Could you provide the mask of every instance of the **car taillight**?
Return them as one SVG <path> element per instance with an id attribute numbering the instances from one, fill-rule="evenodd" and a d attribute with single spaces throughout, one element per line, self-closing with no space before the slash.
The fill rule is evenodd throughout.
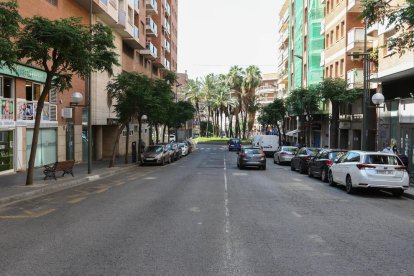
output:
<path id="1" fill-rule="evenodd" d="M 395 170 L 400 171 L 405 171 L 408 169 L 404 166 L 399 166 L 395 168 Z"/>
<path id="2" fill-rule="evenodd" d="M 366 169 L 375 169 L 376 167 L 376 166 L 364 164 L 356 164 L 357 167 L 359 167 L 357 168 L 361 170 Z"/>
<path id="3" fill-rule="evenodd" d="M 333 162 L 330 160 L 326 160 L 325 163 L 327 166 L 332 166 Z"/>
<path id="4" fill-rule="evenodd" d="M 240 153 L 240 157 L 246 157 L 246 154 L 244 153 Z"/>

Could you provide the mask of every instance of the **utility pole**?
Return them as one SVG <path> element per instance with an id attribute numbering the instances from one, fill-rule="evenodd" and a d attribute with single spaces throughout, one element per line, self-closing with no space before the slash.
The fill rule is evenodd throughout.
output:
<path id="1" fill-rule="evenodd" d="M 92 92 L 91 77 L 91 70 L 88 75 L 87 81 L 88 85 L 88 95 L 87 99 L 88 117 L 88 174 L 92 174 L 92 126 L 91 101 Z M 92 34 L 92 24 L 93 4 L 93 0 L 90 0 L 90 24 L 89 29 L 90 27 L 90 31 Z"/>
<path id="2" fill-rule="evenodd" d="M 368 115 L 369 111 L 370 91 L 370 86 L 369 81 L 370 77 L 369 60 L 369 56 L 367 52 L 367 23 L 365 20 L 364 27 L 364 41 L 363 64 L 363 78 L 364 76 L 363 85 L 363 100 L 362 104 L 363 112 L 363 120 L 361 140 L 361 149 L 365 151 L 368 150 Z"/>

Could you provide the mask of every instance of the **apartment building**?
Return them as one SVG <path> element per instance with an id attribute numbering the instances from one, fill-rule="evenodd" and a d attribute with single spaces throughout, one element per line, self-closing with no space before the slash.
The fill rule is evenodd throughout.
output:
<path id="1" fill-rule="evenodd" d="M 361 4 L 361 0 L 322 0 L 325 5 L 325 17 L 323 22 L 322 20 L 321 34 L 325 36 L 325 48 L 321 62 L 321 66 L 324 66 L 324 76 L 327 78 L 341 78 L 346 79 L 349 88 L 363 88 L 363 82 L 364 78 L 363 69 L 363 55 L 359 55 L 364 53 L 364 24 L 360 17 L 362 9 Z M 341 111 L 339 129 L 339 144 L 340 148 L 349 149 L 362 149 L 363 106 L 362 98 L 351 105 L 342 106 Z M 365 115 L 374 120 L 369 120 L 370 123 L 367 127 L 368 131 L 367 148 L 374 149 L 375 134 L 374 125 L 371 123 L 376 121 L 372 109 Z M 376 44 L 372 36 L 367 37 L 367 52 L 371 52 Z M 375 92 L 376 84 L 371 84 L 371 94 Z M 375 70 L 374 65 L 371 69 Z"/>
<path id="2" fill-rule="evenodd" d="M 388 20 L 383 24 L 377 23 L 368 29 L 368 33 L 378 39 L 378 60 L 376 65 L 377 69 L 376 74 L 371 76 L 372 80 L 378 83 L 378 92 L 382 92 L 385 98 L 385 103 L 384 108 L 377 109 L 378 115 L 378 147 L 381 149 L 391 144 L 397 146 L 401 152 L 409 157 L 409 166 L 410 170 L 414 169 L 413 161 L 414 159 L 414 90 L 413 86 L 414 80 L 414 52 L 408 51 L 402 55 L 398 54 L 391 48 L 387 47 L 389 39 L 399 34 L 395 29 L 394 25 L 388 26 Z M 405 1 L 401 0 L 396 0 L 392 2 L 392 6 L 404 5 Z"/>
<path id="3" fill-rule="evenodd" d="M 278 27 L 280 40 L 279 41 L 279 58 L 278 62 L 279 86 L 279 95 L 284 98 L 294 89 L 303 87 L 305 88 L 318 83 L 323 80 L 323 66 L 321 66 L 321 60 L 323 59 L 324 37 L 321 33 L 321 23 L 324 17 L 324 4 L 319 0 L 285 0 L 279 13 L 279 23 Z M 327 112 L 321 112 L 321 114 L 315 115 L 311 125 L 301 126 L 298 118 L 294 117 L 290 117 L 286 122 L 288 131 L 289 142 L 295 143 L 299 142 L 317 146 L 325 145 L 329 137 L 329 126 Z M 304 134 L 306 128 L 312 128 L 312 134 L 309 141 L 305 141 Z"/>
<path id="4" fill-rule="evenodd" d="M 267 74 L 262 74 L 262 79 L 259 87 L 256 88 L 255 94 L 257 99 L 257 103 L 262 107 L 263 107 L 273 102 L 278 96 L 278 75 L 275 73 L 271 73 Z M 261 125 L 258 122 L 258 118 L 261 114 L 260 111 L 256 112 L 255 121 L 253 128 L 253 132 L 257 132 L 266 131 L 261 129 Z"/>
<path id="5" fill-rule="evenodd" d="M 24 17 L 38 15 L 54 19 L 73 16 L 80 17 L 85 25 L 89 25 L 91 17 L 93 23 L 99 22 L 111 27 L 115 38 L 116 51 L 119 56 L 119 66 L 113 67 L 115 75 L 124 71 L 142 73 L 154 78 L 160 78 L 166 70 L 177 71 L 177 0 L 18 0 L 20 14 Z M 41 69 L 18 64 L 16 68 L 17 73 L 0 67 L 0 172 L 19 171 L 26 169 L 31 146 L 36 106 L 45 80 L 45 73 Z M 74 76 L 72 83 L 73 88 L 63 93 L 51 93 L 46 101 L 41 123 L 35 166 L 40 166 L 62 160 L 75 160 L 79 162 L 86 159 L 88 135 L 87 130 L 87 116 L 85 104 L 77 107 L 71 106 L 71 96 L 73 92 L 80 92 L 85 97 L 87 86 L 85 81 Z M 106 90 L 106 86 L 112 77 L 105 73 L 93 73 L 91 80 L 92 89 L 91 98 L 93 133 L 93 150 L 95 159 L 101 159 L 111 155 L 116 134 L 116 115 L 113 111 L 113 103 L 109 101 Z M 123 132 L 117 152 L 120 156 L 125 153 L 125 137 L 129 134 L 131 142 L 138 140 L 138 126 L 132 123 L 129 132 Z M 149 130 L 147 125 L 142 130 L 145 141 L 149 141 Z M 92 2 L 92 10 L 89 9 Z"/>

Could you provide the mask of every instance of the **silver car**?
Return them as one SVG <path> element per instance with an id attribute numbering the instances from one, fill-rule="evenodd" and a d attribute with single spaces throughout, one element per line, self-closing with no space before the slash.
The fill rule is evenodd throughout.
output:
<path id="1" fill-rule="evenodd" d="M 142 153 L 141 163 L 142 165 L 153 164 L 163 165 L 167 162 L 171 163 L 171 159 L 169 153 L 169 152 L 165 145 L 153 145 L 145 148 L 143 155 Z"/>
<path id="2" fill-rule="evenodd" d="M 287 164 L 291 162 L 291 160 L 295 155 L 298 149 L 298 147 L 290 146 L 282 146 L 278 148 L 274 155 L 274 163 L 277 164 L 282 165 L 280 164 L 285 163 Z"/>

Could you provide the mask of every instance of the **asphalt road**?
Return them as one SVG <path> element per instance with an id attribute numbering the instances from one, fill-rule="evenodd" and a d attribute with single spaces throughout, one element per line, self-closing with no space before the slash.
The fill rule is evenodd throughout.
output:
<path id="1" fill-rule="evenodd" d="M 241 170 L 236 169 L 236 154 L 228 152 L 225 147 L 199 145 L 198 151 L 168 166 L 137 168 L 136 172 L 125 174 L 15 205 L 0 211 L 0 275 L 294 275 L 414 275 L 414 200 L 394 197 L 383 192 L 363 193 L 355 196 L 346 194 L 343 189 L 334 187 L 295 172 L 291 172 L 289 167 L 274 165 L 271 159 L 267 160 L 267 171 L 253 169 Z"/>

